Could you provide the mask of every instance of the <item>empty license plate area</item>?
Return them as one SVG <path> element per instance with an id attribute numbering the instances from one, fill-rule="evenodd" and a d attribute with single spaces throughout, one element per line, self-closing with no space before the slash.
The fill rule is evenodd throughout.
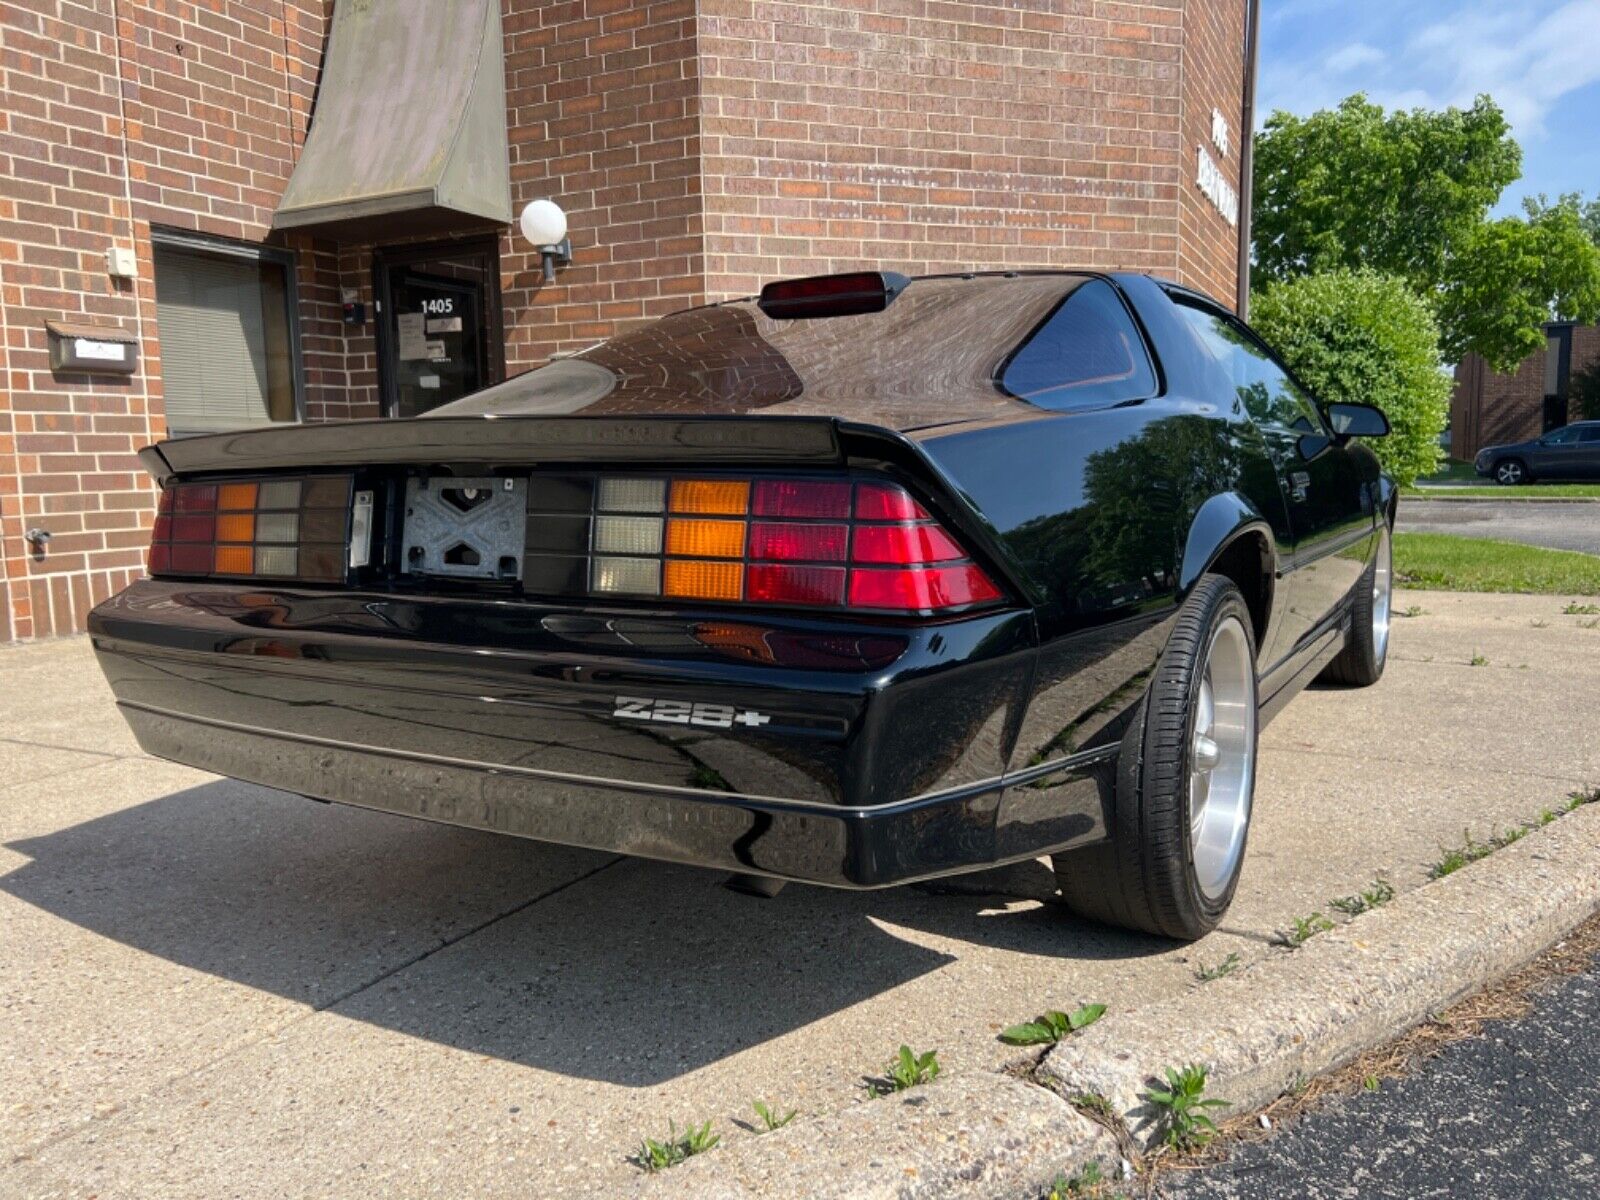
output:
<path id="1" fill-rule="evenodd" d="M 404 574 L 513 581 L 521 575 L 526 519 L 527 480 L 510 478 L 412 477 L 406 483 L 403 534 L 402 570 Z"/>

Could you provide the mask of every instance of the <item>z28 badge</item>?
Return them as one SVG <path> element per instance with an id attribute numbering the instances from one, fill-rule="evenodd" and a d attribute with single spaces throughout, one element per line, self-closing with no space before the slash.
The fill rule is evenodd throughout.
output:
<path id="1" fill-rule="evenodd" d="M 622 696 L 615 698 L 614 717 L 635 720 L 727 729 L 737 724 L 753 728 L 770 723 L 770 716 L 748 709 L 740 709 L 730 705 Z"/>

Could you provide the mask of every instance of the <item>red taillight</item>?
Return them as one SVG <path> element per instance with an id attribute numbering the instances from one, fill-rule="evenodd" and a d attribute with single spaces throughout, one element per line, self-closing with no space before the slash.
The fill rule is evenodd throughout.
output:
<path id="1" fill-rule="evenodd" d="M 175 484 L 162 491 L 146 566 L 151 574 L 247 578 L 258 577 L 327 582 L 343 581 L 347 571 L 352 480 L 348 475 L 239 481 L 222 484 Z"/>
<path id="2" fill-rule="evenodd" d="M 873 564 L 924 564 L 945 562 L 965 558 L 962 549 L 938 526 L 930 524 L 895 524 L 891 525 L 865 525 L 857 528 L 851 557 L 853 562 Z"/>
<path id="3" fill-rule="evenodd" d="M 782 524 L 759 522 L 751 525 L 749 558 L 760 560 L 834 562 L 845 562 L 850 526 L 843 524 Z"/>
<path id="4" fill-rule="evenodd" d="M 850 607 L 891 610 L 933 610 L 962 607 L 998 599 L 1001 593 L 976 564 L 967 563 L 948 567 L 884 569 L 859 569 L 851 571 L 848 600 Z"/>
<path id="5" fill-rule="evenodd" d="M 651 477 L 534 475 L 531 479 L 522 587 L 530 595 L 636 597 L 844 609 L 859 608 L 910 615 L 941 614 L 1001 599 L 1001 591 L 960 545 L 903 486 L 889 481 L 831 478 Z"/>

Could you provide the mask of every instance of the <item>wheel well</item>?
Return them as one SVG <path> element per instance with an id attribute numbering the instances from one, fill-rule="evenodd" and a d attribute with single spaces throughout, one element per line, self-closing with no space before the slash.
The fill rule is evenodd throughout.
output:
<path id="1" fill-rule="evenodd" d="M 1243 595 L 1250 612 L 1256 643 L 1259 648 L 1266 633 L 1272 595 L 1274 576 L 1269 544 L 1264 536 L 1257 532 L 1247 532 L 1228 544 L 1211 563 L 1208 572 L 1226 576 L 1233 581 Z"/>

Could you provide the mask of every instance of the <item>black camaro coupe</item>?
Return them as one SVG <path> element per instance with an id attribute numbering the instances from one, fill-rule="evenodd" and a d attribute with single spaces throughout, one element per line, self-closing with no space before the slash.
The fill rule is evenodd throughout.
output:
<path id="1" fill-rule="evenodd" d="M 1205 296 L 1144 275 L 1041 272 L 925 277 L 866 272 L 773 283 L 759 297 L 675 314 L 416 418 L 306 426 L 168 441 L 142 452 L 162 487 L 148 576 L 95 610 L 90 627 L 103 669 L 141 745 L 153 755 L 310 796 L 497 832 L 724 869 L 757 891 L 785 880 L 870 888 L 1051 855 L 1066 903 L 1083 915 L 1180 939 L 1204 935 L 1228 909 L 1244 859 L 1261 724 L 1313 678 L 1368 685 L 1384 670 L 1396 489 L 1358 438 L 1388 432 L 1376 408 L 1315 402 L 1250 330 Z"/>

